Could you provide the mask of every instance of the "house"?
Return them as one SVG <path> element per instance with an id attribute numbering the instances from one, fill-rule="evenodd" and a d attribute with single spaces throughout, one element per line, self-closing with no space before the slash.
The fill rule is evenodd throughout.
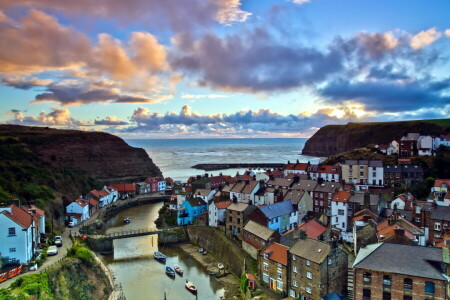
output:
<path id="1" fill-rule="evenodd" d="M 407 210 L 411 210 L 412 208 L 412 203 L 415 199 L 415 197 L 410 193 L 403 193 L 399 195 L 398 195 L 395 199 L 391 201 L 390 206 L 391 209 Z"/>
<path id="2" fill-rule="evenodd" d="M 384 169 L 384 182 L 385 186 L 389 186 L 393 187 L 396 186 L 400 186 L 400 185 L 402 181 L 402 175 L 403 171 L 402 166 L 385 166 Z"/>
<path id="3" fill-rule="evenodd" d="M 178 211 L 177 216 L 177 225 L 192 225 L 195 219 L 208 210 L 207 203 L 201 198 L 197 197 L 195 198 L 191 198 L 183 201 Z"/>
<path id="4" fill-rule="evenodd" d="M 220 201 L 213 200 L 209 202 L 208 209 L 208 225 L 214 227 L 220 226 L 219 225 L 219 224 L 223 224 L 225 223 L 226 213 L 226 208 L 233 203 L 230 200 Z"/>
<path id="5" fill-rule="evenodd" d="M 87 199 L 93 198 L 99 202 L 98 206 L 101 208 L 102 207 L 118 200 L 119 198 L 119 192 L 113 188 L 110 189 L 105 186 L 102 190 L 97 190 L 95 189 L 89 192 L 85 197 Z"/>
<path id="6" fill-rule="evenodd" d="M 89 198 L 88 200 L 89 208 L 89 215 L 91 215 L 96 212 L 99 208 L 99 206 L 100 202 L 97 200 L 93 198 Z"/>
<path id="7" fill-rule="evenodd" d="M 368 186 L 379 186 L 384 184 L 384 171 L 382 161 L 378 160 L 346 160 L 344 164 L 343 163 L 341 167 L 342 173 L 342 178 L 345 182 L 366 188 Z"/>
<path id="8" fill-rule="evenodd" d="M 447 299 L 448 295 L 446 291 L 448 284 L 448 254 L 443 256 L 443 250 L 439 248 L 425 247 L 411 245 L 388 243 L 378 243 L 361 248 L 353 264 L 354 274 L 354 299 L 358 300 L 369 299 Z"/>
<path id="9" fill-rule="evenodd" d="M 336 182 L 340 182 L 340 178 L 341 168 L 340 166 L 330 165 L 320 165 L 318 168 L 318 178 L 322 178 L 325 181 Z M 317 173 L 311 172 L 315 175 Z M 310 177 L 314 179 L 316 178 Z"/>
<path id="10" fill-rule="evenodd" d="M 330 293 L 342 293 L 347 281 L 348 258 L 346 253 L 339 248 L 336 243 L 329 244 L 315 239 L 303 237 L 296 242 L 289 250 L 289 272 L 290 276 L 289 283 L 289 296 L 300 299 L 320 299 Z"/>
<path id="11" fill-rule="evenodd" d="M 283 201 L 291 200 L 295 208 L 296 207 L 298 211 L 299 222 L 301 222 L 306 214 L 310 211 L 313 211 L 313 201 L 309 193 L 303 190 L 289 190 L 284 197 Z"/>
<path id="12" fill-rule="evenodd" d="M 378 224 L 379 218 L 380 217 L 368 209 L 364 209 L 356 213 L 352 219 L 353 227 L 353 240 L 354 254 L 356 255 L 361 247 L 363 248 L 367 245 L 373 244 L 378 242 L 377 230 L 376 227 Z"/>
<path id="13" fill-rule="evenodd" d="M 66 208 L 66 220 L 74 222 L 75 226 L 86 220 L 89 218 L 89 207 L 88 200 L 82 199 L 78 199 L 70 203 Z"/>
<path id="14" fill-rule="evenodd" d="M 210 176 L 210 180 L 211 188 L 214 189 L 221 187 L 223 187 L 227 185 L 229 180 L 229 176 L 226 176 L 220 175 L 218 176 Z"/>
<path id="15" fill-rule="evenodd" d="M 256 206 L 267 205 L 273 204 L 274 202 L 274 189 L 272 188 L 261 187 L 254 195 L 254 203 L 252 203 Z"/>
<path id="16" fill-rule="evenodd" d="M 258 207 L 255 211 L 251 214 L 250 219 L 260 224 L 278 232 L 282 233 L 287 231 L 298 225 L 298 212 L 290 200 L 287 200 L 270 205 Z"/>
<path id="17" fill-rule="evenodd" d="M 256 203 L 255 202 L 255 195 L 258 191 L 261 183 L 259 182 L 261 181 L 252 180 L 248 180 L 250 181 L 246 181 L 246 185 L 245 186 L 242 190 L 241 192 L 242 194 L 242 202 L 252 204 Z"/>
<path id="18" fill-rule="evenodd" d="M 30 213 L 30 214 L 34 216 L 36 231 L 37 234 L 45 234 L 45 211 L 39 208 L 34 205 L 26 205 L 21 207 L 26 210 Z"/>
<path id="19" fill-rule="evenodd" d="M 290 179 L 284 178 L 277 178 L 279 177 L 271 179 L 270 180 L 266 182 L 266 186 L 270 188 L 279 189 L 283 189 L 287 190 L 291 187 L 294 182 L 295 181 Z"/>
<path id="20" fill-rule="evenodd" d="M 177 199 L 178 195 L 177 194 L 173 194 L 170 196 L 169 205 L 169 210 L 173 211 L 177 211 L 178 209 L 179 208 Z"/>
<path id="21" fill-rule="evenodd" d="M 278 242 L 280 241 L 280 236 L 277 232 L 255 222 L 250 219 L 245 225 L 243 230 L 242 239 L 242 249 L 255 259 L 258 259 L 258 255 L 261 250 L 269 245 L 271 241 Z"/>
<path id="22" fill-rule="evenodd" d="M 307 178 L 304 179 L 307 179 L 318 180 L 319 176 L 319 168 L 320 166 L 316 164 L 309 164 L 307 168 Z M 338 173 L 340 176 L 340 166 L 339 169 L 339 173 Z"/>
<path id="23" fill-rule="evenodd" d="M 319 182 L 319 183 L 314 190 L 313 195 L 313 203 L 314 211 L 324 213 L 328 216 L 332 215 L 331 214 L 331 201 L 336 192 L 340 190 L 342 184 L 334 182 Z"/>
<path id="24" fill-rule="evenodd" d="M 283 295 L 287 295 L 288 287 L 288 252 L 289 248 L 285 246 L 275 242 L 274 242 L 261 252 L 261 256 L 259 261 L 260 277 L 264 283 L 268 285 L 270 289 L 279 293 Z"/>
<path id="25" fill-rule="evenodd" d="M 174 181 L 171 177 L 167 177 L 165 178 L 166 184 L 166 188 L 171 188 L 175 185 Z"/>
<path id="26" fill-rule="evenodd" d="M 389 154 L 389 149 L 387 153 L 389 155 L 398 154 L 399 152 L 399 145 L 398 141 L 394 140 L 390 143 L 390 148 L 392 148 L 392 152 L 393 153 Z"/>
<path id="27" fill-rule="evenodd" d="M 387 154 L 387 151 L 390 146 L 385 144 L 381 144 L 378 149 L 379 149 L 380 152 L 384 154 Z"/>
<path id="28" fill-rule="evenodd" d="M 368 172 L 368 184 L 374 186 L 384 186 L 384 173 L 383 162 L 380 160 L 371 160 L 369 161 Z"/>
<path id="29" fill-rule="evenodd" d="M 415 244 L 425 246 L 426 242 L 426 238 L 423 230 L 422 230 L 407 220 L 397 214 L 395 214 L 376 226 L 378 242 L 393 242 L 400 243 Z"/>
<path id="30" fill-rule="evenodd" d="M 195 190 L 193 197 L 197 197 L 202 199 L 206 202 L 207 202 L 212 199 L 214 195 L 216 192 L 216 190 L 200 189 L 196 189 L 198 190 Z"/>
<path id="31" fill-rule="evenodd" d="M 436 179 L 434 183 L 434 185 L 431 189 L 431 192 L 437 197 L 444 197 L 450 190 L 449 188 L 450 184 L 450 179 Z"/>
<path id="32" fill-rule="evenodd" d="M 377 214 L 379 214 L 383 209 L 387 207 L 386 199 L 384 195 L 380 193 L 380 194 L 371 193 L 359 191 L 350 191 L 351 195 L 348 201 L 349 216 L 353 215 L 353 213 L 361 210 L 366 208 L 371 210 Z"/>
<path id="33" fill-rule="evenodd" d="M 230 193 L 230 200 L 232 200 L 234 202 L 243 202 L 243 196 L 242 191 L 244 188 L 246 184 L 245 181 L 239 181 L 231 188 Z"/>
<path id="34" fill-rule="evenodd" d="M 143 195 L 141 194 L 149 194 L 151 191 L 151 184 L 147 182 L 138 182 L 137 184 L 136 182 L 137 194 Z"/>
<path id="35" fill-rule="evenodd" d="M 402 167 L 402 180 L 403 184 L 407 186 L 411 186 L 419 183 L 423 181 L 423 178 L 424 172 L 421 166 L 415 165 L 406 165 Z"/>
<path id="36" fill-rule="evenodd" d="M 306 191 L 313 199 L 313 192 L 318 184 L 318 181 L 316 180 L 301 180 L 297 183 L 294 183 L 291 188 L 294 190 L 301 191 Z"/>
<path id="37" fill-rule="evenodd" d="M 280 243 L 289 247 L 292 247 L 295 242 L 302 237 L 305 236 L 312 239 L 316 239 L 323 240 L 324 235 L 327 230 L 327 228 L 317 221 L 313 219 L 305 223 L 302 223 L 296 227 L 290 230 L 281 236 Z"/>
<path id="38" fill-rule="evenodd" d="M 120 194 L 120 198 L 122 199 L 126 199 L 129 197 L 134 197 L 136 194 L 136 186 L 134 183 L 130 184 L 119 183 L 117 184 L 111 184 L 109 187 L 110 190 L 114 189 L 115 190 Z"/>
<path id="39" fill-rule="evenodd" d="M 450 206 L 437 206 L 431 210 L 428 220 L 428 244 L 434 245 L 440 242 L 445 234 L 450 234 Z"/>
<path id="40" fill-rule="evenodd" d="M 417 143 L 418 155 L 421 156 L 432 156 L 433 154 L 433 138 L 430 136 L 419 136 L 418 140 L 417 138 Z"/>
<path id="41" fill-rule="evenodd" d="M 348 217 L 349 219 L 348 210 L 349 212 L 348 206 L 348 202 L 351 196 L 351 193 L 346 191 L 338 191 L 333 197 L 331 203 L 331 226 L 340 230 L 345 233 L 348 228 Z"/>
<path id="42" fill-rule="evenodd" d="M 450 147 L 450 137 L 448 136 L 442 135 L 433 139 L 433 149 L 435 150 L 439 149 L 440 146 L 449 147 Z"/>
<path id="43" fill-rule="evenodd" d="M 144 181 L 150 185 L 150 192 L 156 192 L 165 191 L 166 189 L 166 180 L 162 177 L 149 177 Z"/>
<path id="44" fill-rule="evenodd" d="M 418 151 L 417 150 L 417 141 L 421 134 L 417 133 L 408 133 L 407 135 L 402 137 L 399 142 L 399 156 L 402 157 L 408 157 L 417 155 Z"/>
<path id="45" fill-rule="evenodd" d="M 3 262 L 12 263 L 18 263 L 25 264 L 32 260 L 35 251 L 34 247 L 39 241 L 40 236 L 39 235 L 35 228 L 37 224 L 36 224 L 32 214 L 24 209 L 13 204 L 10 206 L 4 207 L 0 207 L 0 228 L 1 232 L 0 237 L 0 252 Z"/>
<path id="46" fill-rule="evenodd" d="M 244 226 L 248 220 L 249 216 L 256 208 L 255 206 L 244 203 L 233 203 L 227 207 L 226 214 L 226 228 L 225 232 L 227 237 L 235 237 L 241 240 L 241 236 Z"/>

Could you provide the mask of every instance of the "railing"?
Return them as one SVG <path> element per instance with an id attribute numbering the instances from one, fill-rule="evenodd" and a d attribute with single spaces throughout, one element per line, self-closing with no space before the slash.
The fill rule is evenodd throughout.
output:
<path id="1" fill-rule="evenodd" d="M 173 228 L 160 229 L 154 228 L 142 228 L 140 229 L 128 230 L 117 232 L 112 232 L 105 234 L 99 234 L 95 235 L 95 234 L 92 236 L 96 236 L 99 238 L 113 239 L 117 239 L 127 237 L 136 236 L 147 235 L 156 234 L 164 232 L 169 232 L 173 230 Z"/>

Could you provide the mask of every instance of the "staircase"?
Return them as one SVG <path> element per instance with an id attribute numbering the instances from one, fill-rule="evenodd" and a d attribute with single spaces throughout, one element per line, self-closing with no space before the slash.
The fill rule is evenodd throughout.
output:
<path id="1" fill-rule="evenodd" d="M 353 268 L 348 268 L 347 287 L 348 292 L 347 299 L 349 300 L 353 300 L 354 298 L 354 272 Z"/>

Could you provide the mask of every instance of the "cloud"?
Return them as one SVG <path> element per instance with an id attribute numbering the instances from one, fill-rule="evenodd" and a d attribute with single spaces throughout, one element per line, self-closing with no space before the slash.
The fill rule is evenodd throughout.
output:
<path id="1" fill-rule="evenodd" d="M 206 98 L 211 99 L 222 98 L 226 98 L 230 97 L 230 95 L 216 94 L 187 94 L 183 93 L 181 96 L 182 99 L 201 99 Z"/>
<path id="2" fill-rule="evenodd" d="M 180 2 L 175 2 L 164 0 L 135 0 L 131 1 L 115 0 L 97 0 L 94 6 L 90 0 L 66 1 L 42 0 L 37 1 L 31 0 L 4 0 L 0 2 L 0 8 L 21 7 L 27 7 L 31 6 L 46 10 L 58 11 L 71 15 L 84 15 L 84 18 L 89 17 L 96 21 L 99 19 L 108 19 L 128 26 L 131 24 L 138 24 L 143 25 L 148 28 L 164 29 L 169 28 L 176 31 L 182 31 L 190 29 L 199 28 L 217 23 L 228 24 L 236 22 L 244 22 L 251 14 L 240 9 L 241 4 L 241 0 L 207 0 L 203 1 L 193 0 L 184 0 Z"/>
<path id="3" fill-rule="evenodd" d="M 81 65 L 85 56 L 89 56 L 90 42 L 84 35 L 69 27 L 59 24 L 56 18 L 35 9 L 31 9 L 28 14 L 16 25 L 4 26 L 0 26 L 0 73 L 22 74 L 32 72 L 41 72 L 45 70 L 68 68 Z"/>
<path id="4" fill-rule="evenodd" d="M 125 121 L 120 120 L 115 116 L 108 116 L 104 119 L 100 120 L 95 120 L 94 124 L 96 125 L 109 126 L 117 126 L 128 125 L 129 123 Z"/>
<path id="5" fill-rule="evenodd" d="M 34 77 L 27 79 L 29 78 L 19 77 L 3 77 L 2 76 L 1 81 L 4 86 L 12 87 L 17 89 L 28 90 L 35 87 L 44 86 L 48 85 L 54 82 L 52 81 L 54 80 L 46 79 L 41 79 Z"/>
<path id="6" fill-rule="evenodd" d="M 445 33 L 446 36 L 450 38 L 450 29 L 446 29 L 444 33 Z"/>
<path id="7" fill-rule="evenodd" d="M 360 47 L 359 49 L 367 55 L 371 57 L 381 57 L 385 53 L 393 50 L 399 46 L 399 39 L 395 38 L 392 32 L 388 32 L 386 33 L 360 33 L 355 37 L 358 41 Z"/>
<path id="8" fill-rule="evenodd" d="M 325 80 L 331 74 L 340 71 L 342 67 L 341 63 L 342 57 L 334 51 L 322 52 L 314 48 L 305 47 L 291 43 L 277 41 L 270 33 L 261 28 L 254 31 L 232 35 L 221 38 L 211 32 L 196 40 L 191 35 L 181 34 L 173 38 L 175 49 L 171 54 L 169 60 L 173 69 L 180 70 L 187 76 L 193 75 L 198 77 L 198 85 L 211 87 L 226 91 L 235 91 L 252 92 L 286 90 L 311 84 Z"/>
<path id="9" fill-rule="evenodd" d="M 300 5 L 310 2 L 310 0 L 290 0 L 295 4 Z"/>
<path id="10" fill-rule="evenodd" d="M 370 82 L 357 82 L 351 83 L 345 80 L 335 80 L 319 90 L 320 95 L 325 97 L 324 102 L 328 104 L 345 103 L 351 101 L 362 104 L 366 110 L 382 112 L 398 112 L 411 111 L 426 107 L 440 107 L 450 102 L 450 97 L 442 93 L 450 87 L 450 82 L 447 80 L 440 81 L 418 80 L 412 82 L 400 83 L 382 81 Z"/>
<path id="11" fill-rule="evenodd" d="M 22 111 L 16 110 L 12 110 L 10 111 L 14 116 L 13 120 L 9 120 L 5 123 L 14 124 L 24 125 L 45 126 L 72 127 L 83 126 L 91 126 L 92 124 L 85 122 L 79 121 L 72 118 L 69 110 L 64 108 L 62 109 L 53 109 L 53 111 L 49 113 L 44 112 L 46 111 L 41 111 L 38 116 L 25 116 Z"/>
<path id="12" fill-rule="evenodd" d="M 410 45 L 412 49 L 417 50 L 424 48 L 433 43 L 442 36 L 441 32 L 437 31 L 435 27 L 434 27 L 424 31 L 422 31 L 415 35 L 410 38 Z"/>

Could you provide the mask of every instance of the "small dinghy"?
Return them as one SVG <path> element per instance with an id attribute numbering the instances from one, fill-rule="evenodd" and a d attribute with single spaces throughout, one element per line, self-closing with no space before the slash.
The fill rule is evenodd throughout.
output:
<path id="1" fill-rule="evenodd" d="M 157 261 L 164 262 L 166 261 L 166 256 L 160 252 L 156 251 L 154 253 L 154 257 Z"/>
<path id="2" fill-rule="evenodd" d="M 198 251 L 199 253 L 203 253 L 204 249 L 203 248 L 199 248 Z"/>
<path id="3" fill-rule="evenodd" d="M 175 272 L 181 276 L 182 276 L 184 271 L 183 270 L 179 265 L 175 265 L 174 268 Z"/>
<path id="4" fill-rule="evenodd" d="M 131 218 L 129 217 L 125 217 L 127 218 L 123 218 L 125 219 L 123 220 L 125 224 L 129 224 L 131 222 Z"/>
<path id="5" fill-rule="evenodd" d="M 207 253 L 207 251 L 205 249 L 202 253 L 202 255 L 206 255 Z"/>
<path id="6" fill-rule="evenodd" d="M 175 276 L 175 272 L 171 267 L 167 266 L 165 268 L 166 274 L 170 277 L 174 278 Z"/>
<path id="7" fill-rule="evenodd" d="M 186 280 L 185 286 L 187 290 L 194 294 L 198 293 L 197 292 L 197 289 L 195 285 L 187 279 Z"/>

